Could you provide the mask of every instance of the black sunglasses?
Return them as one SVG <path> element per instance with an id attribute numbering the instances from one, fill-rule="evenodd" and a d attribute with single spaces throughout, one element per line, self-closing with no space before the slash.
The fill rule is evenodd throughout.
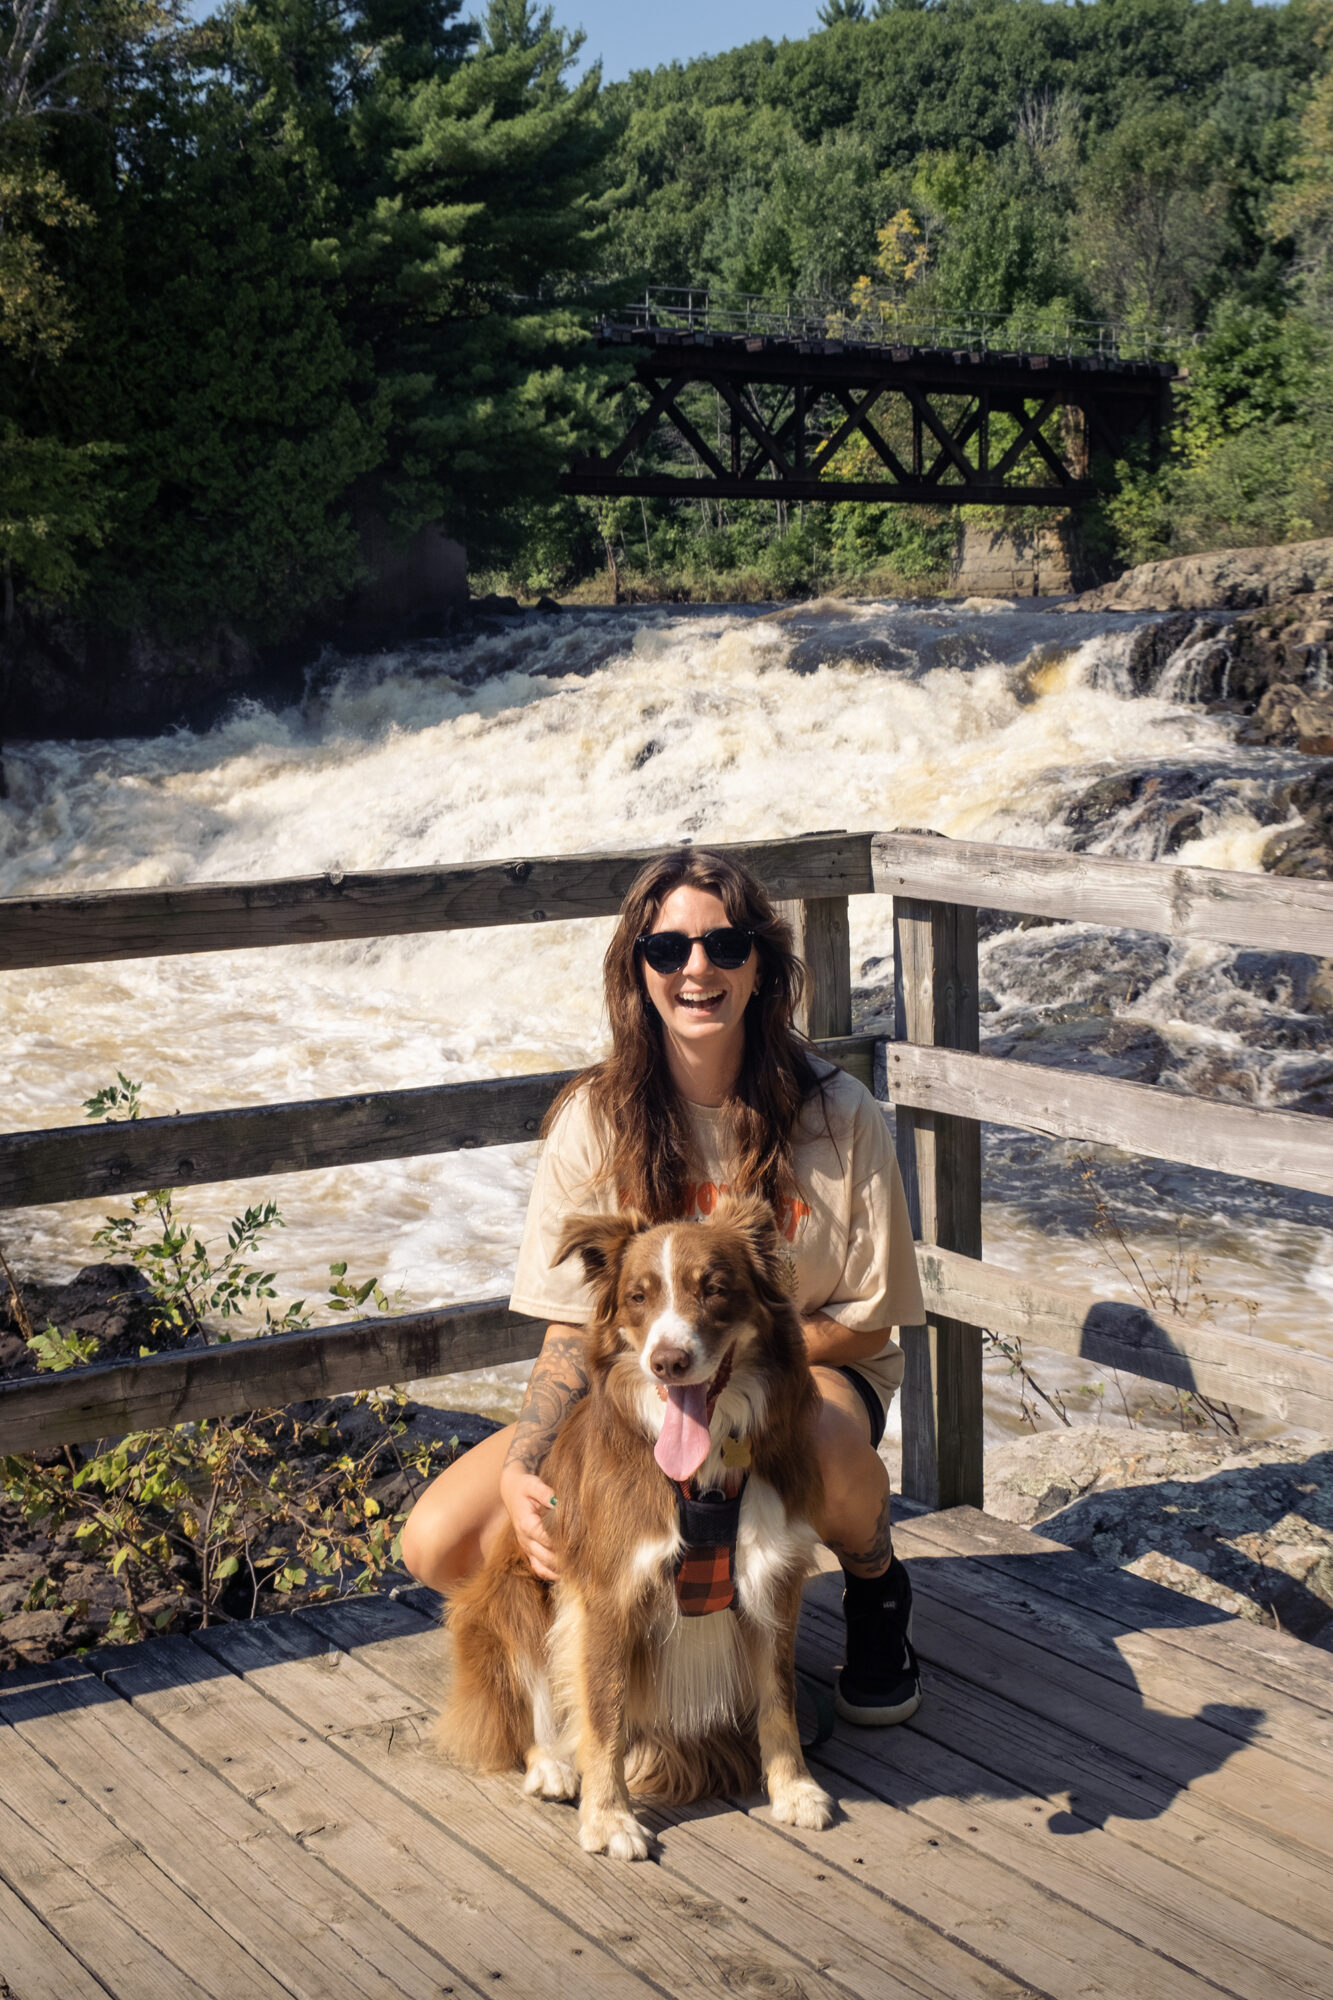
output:
<path id="1" fill-rule="evenodd" d="M 753 932 L 742 927 L 718 927 L 696 937 L 677 931 L 665 931 L 641 935 L 637 941 L 649 966 L 659 974 L 672 974 L 682 971 L 688 963 L 694 942 L 702 943 L 709 962 L 717 969 L 732 970 L 741 968 L 751 956 Z"/>

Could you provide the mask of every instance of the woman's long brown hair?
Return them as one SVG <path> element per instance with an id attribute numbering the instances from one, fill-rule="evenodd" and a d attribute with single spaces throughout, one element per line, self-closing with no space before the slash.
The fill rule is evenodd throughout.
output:
<path id="1" fill-rule="evenodd" d="M 793 949 L 790 927 L 778 916 L 761 884 L 741 865 L 716 852 L 687 847 L 666 854 L 644 867 L 630 888 L 604 961 L 604 982 L 613 1053 L 566 1085 L 543 1124 L 544 1136 L 571 1095 L 586 1088 L 591 1115 L 611 1138 L 603 1176 L 615 1184 L 620 1206 L 637 1208 L 655 1222 L 678 1218 L 696 1170 L 690 1121 L 669 1074 L 659 1016 L 646 995 L 636 940 L 651 930 L 667 897 L 683 884 L 711 893 L 721 900 L 730 924 L 751 929 L 760 961 L 757 988 L 746 1008 L 743 1064 L 727 1103 L 733 1188 L 738 1194 L 761 1193 L 775 1205 L 796 1191 L 792 1161 L 796 1125 L 804 1101 L 821 1090 L 821 1079 L 793 1022 L 806 974 Z"/>

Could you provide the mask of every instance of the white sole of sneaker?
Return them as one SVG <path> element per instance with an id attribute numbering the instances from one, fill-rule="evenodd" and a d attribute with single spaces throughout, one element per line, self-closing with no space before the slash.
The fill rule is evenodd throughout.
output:
<path id="1" fill-rule="evenodd" d="M 853 1705 L 843 1699 L 840 1689 L 835 1689 L 834 1706 L 839 1716 L 856 1726 L 889 1726 L 903 1722 L 910 1718 L 920 1706 L 921 1695 L 919 1689 L 906 1701 L 896 1705 L 873 1708 Z"/>

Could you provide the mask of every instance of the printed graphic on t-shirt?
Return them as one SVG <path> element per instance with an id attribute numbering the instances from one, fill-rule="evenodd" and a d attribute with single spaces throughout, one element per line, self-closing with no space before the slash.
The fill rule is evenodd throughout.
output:
<path id="1" fill-rule="evenodd" d="M 721 1196 L 729 1192 L 729 1183 L 717 1184 L 707 1180 L 685 1186 L 686 1214 L 689 1219 L 707 1218 L 712 1215 Z M 794 1242 L 801 1227 L 812 1211 L 809 1205 L 794 1197 L 785 1197 L 777 1210 L 777 1219 L 780 1232 L 789 1243 Z"/>

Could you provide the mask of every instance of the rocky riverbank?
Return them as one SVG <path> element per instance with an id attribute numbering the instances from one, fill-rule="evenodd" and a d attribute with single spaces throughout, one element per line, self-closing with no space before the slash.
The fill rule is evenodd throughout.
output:
<path id="1" fill-rule="evenodd" d="M 1014 1439 L 987 1452 L 985 1470 L 986 1511 L 1079 1550 L 1101 1564 L 1122 1568 L 1232 1614 L 1275 1627 L 1333 1652 L 1333 1445 L 1324 1440 L 1254 1443 L 1195 1433 L 1079 1428 Z"/>

